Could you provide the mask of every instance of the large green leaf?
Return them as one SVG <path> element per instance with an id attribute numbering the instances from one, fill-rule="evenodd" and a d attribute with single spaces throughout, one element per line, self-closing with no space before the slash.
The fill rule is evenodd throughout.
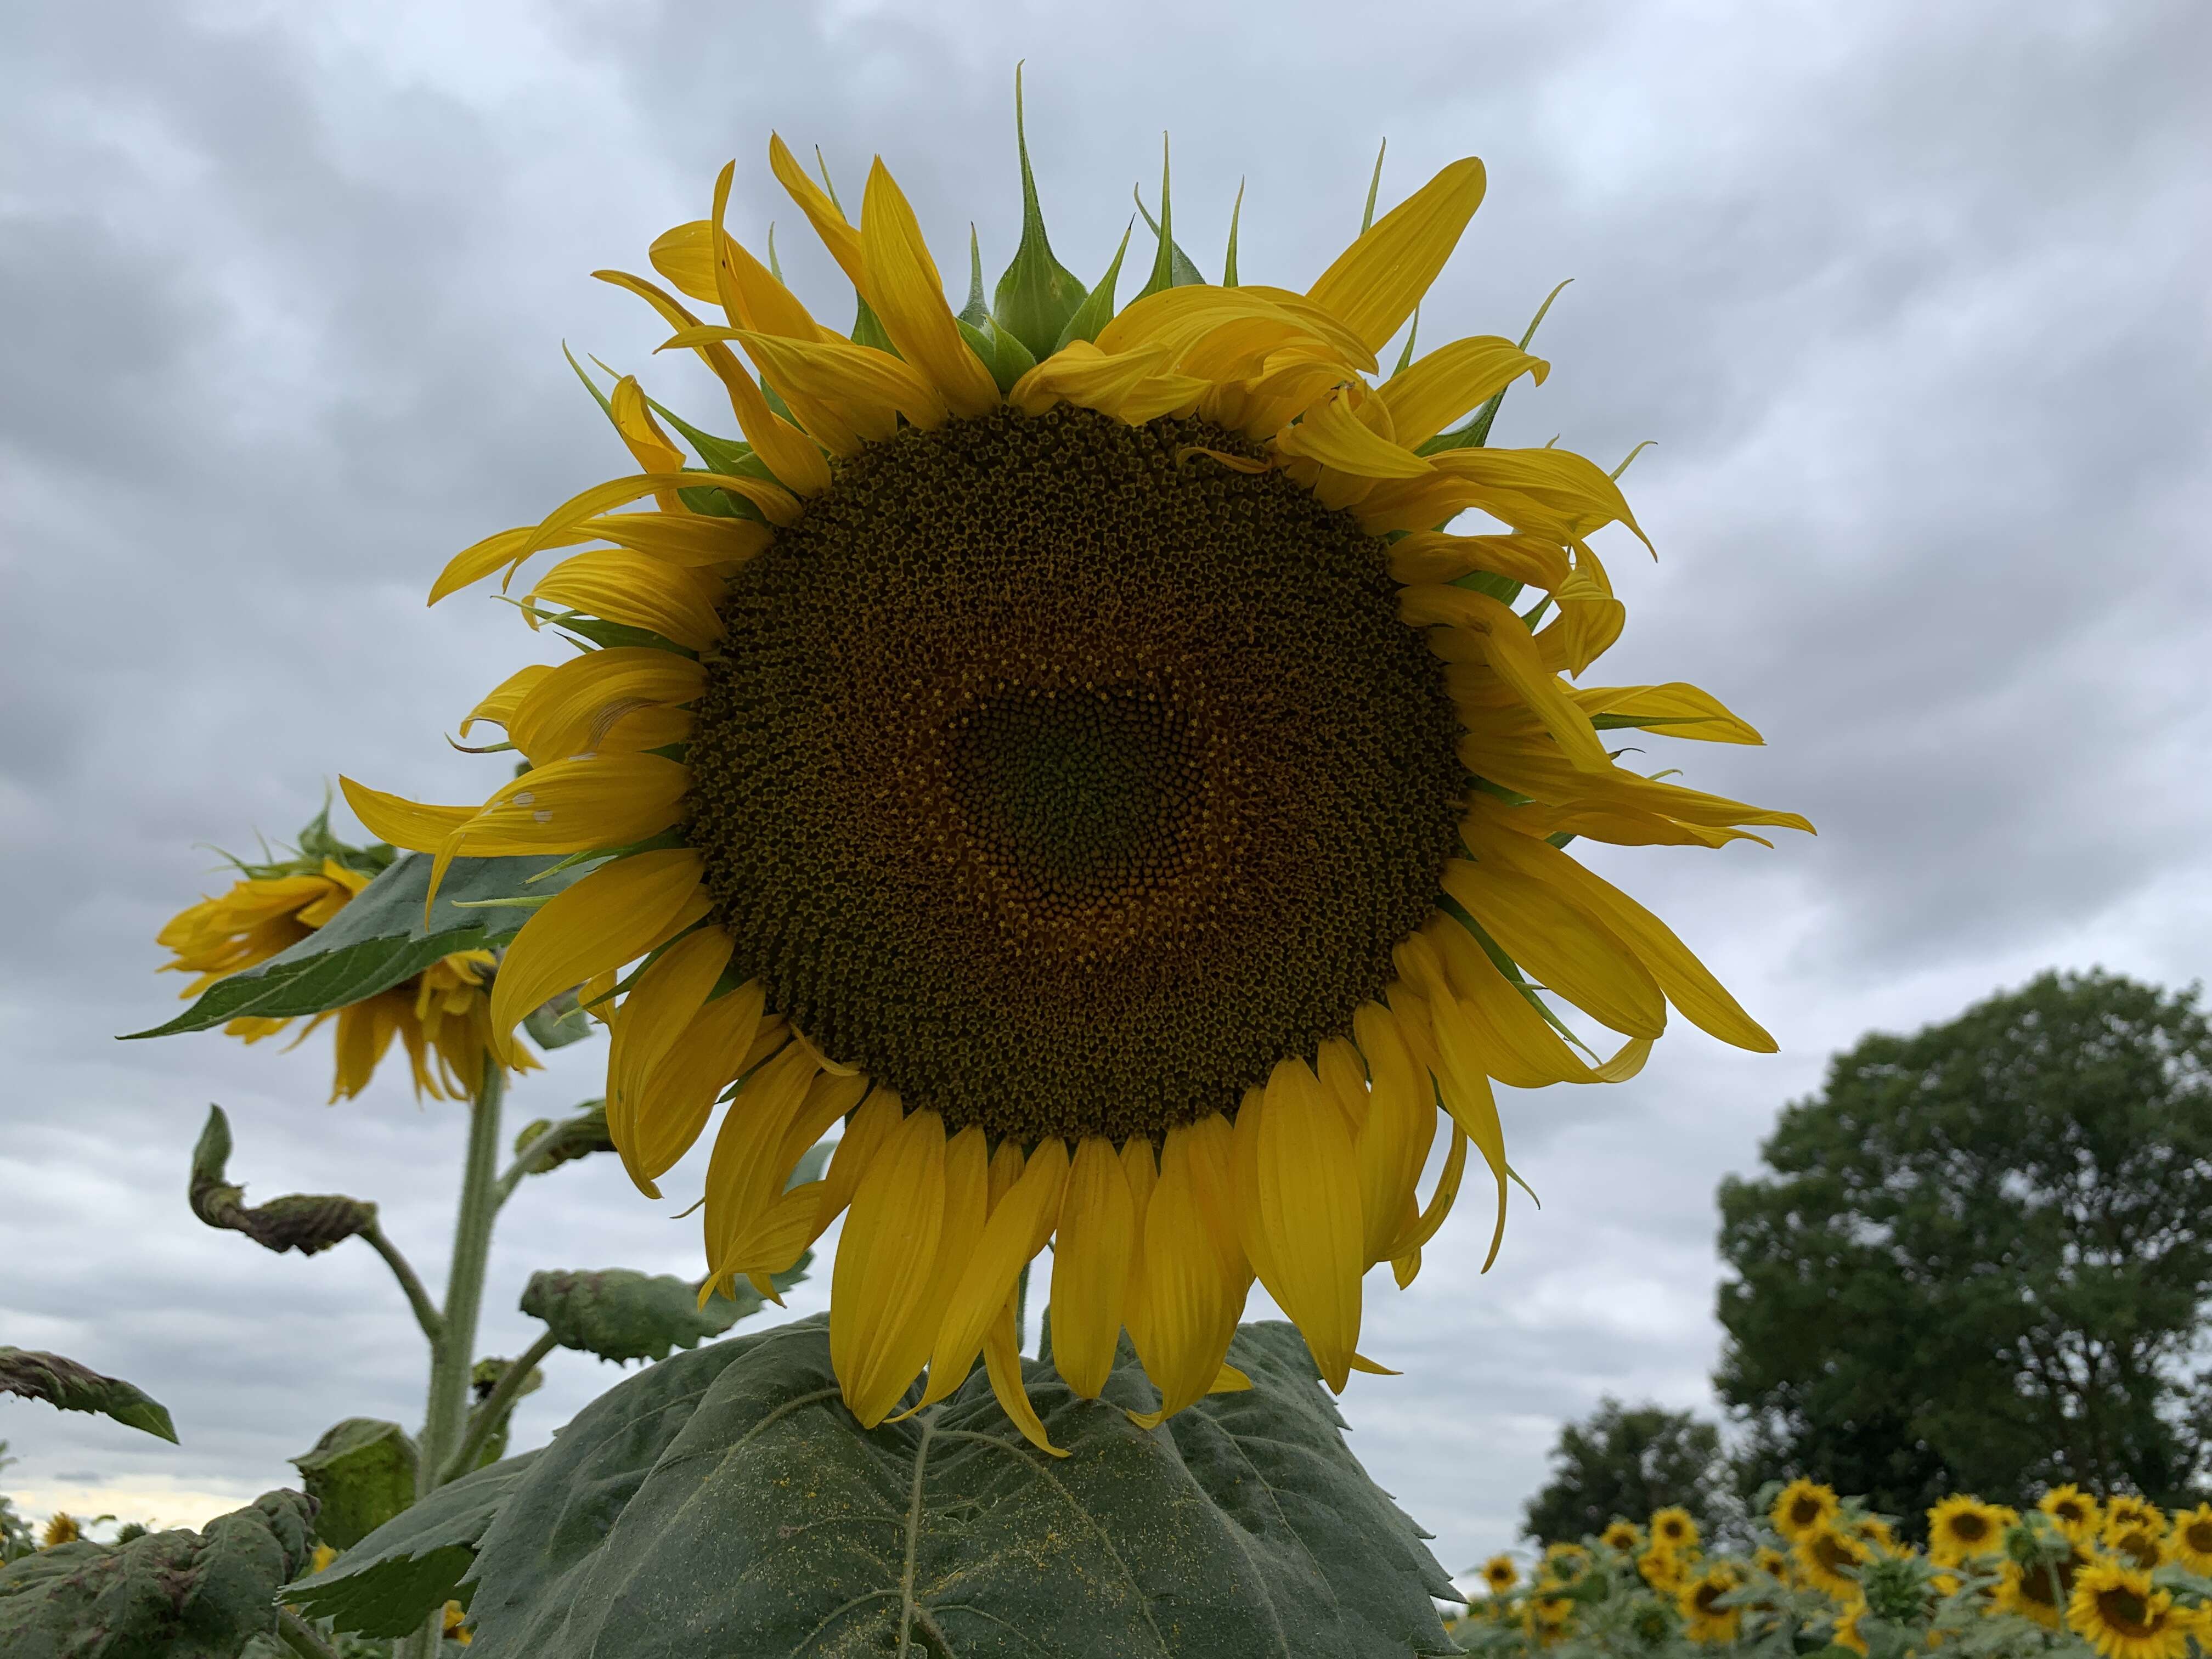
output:
<path id="1" fill-rule="evenodd" d="M 395 1422 L 357 1418 L 343 1420 L 326 1431 L 312 1450 L 292 1460 L 307 1492 L 319 1504 L 315 1532 L 321 1541 L 345 1551 L 414 1503 L 417 1483 L 417 1450 L 410 1437 Z"/>
<path id="2" fill-rule="evenodd" d="M 176 1019 L 130 1036 L 149 1037 L 206 1030 L 241 1016 L 282 1018 L 313 1014 L 353 1004 L 400 983 L 453 952 L 495 947 L 511 939 L 535 911 L 531 906 L 486 902 L 550 897 L 582 875 L 583 866 L 556 869 L 563 860 L 548 856 L 453 860 L 425 925 L 424 905 L 433 860 L 422 854 L 403 856 L 347 904 L 330 923 L 276 957 L 213 985 Z"/>
<path id="3" fill-rule="evenodd" d="M 284 1599 L 309 1617 L 331 1620 L 338 1631 L 374 1637 L 400 1637 L 419 1627 L 428 1614 L 453 1598 L 466 1602 L 471 1592 L 459 1583 L 474 1559 L 477 1542 L 510 1492 L 542 1455 L 541 1448 L 489 1466 L 449 1483 L 390 1521 L 319 1574 L 283 1588 Z"/>
<path id="4" fill-rule="evenodd" d="M 60 1409 L 104 1414 L 117 1421 L 176 1443 L 178 1439 L 168 1411 L 131 1382 L 95 1372 L 76 1361 L 48 1352 L 0 1346 L 0 1391 L 46 1401 Z"/>
<path id="5" fill-rule="evenodd" d="M 738 1282 L 734 1299 L 718 1293 L 700 1304 L 696 1285 L 673 1276 L 649 1276 L 632 1270 L 610 1269 L 593 1272 L 540 1271 L 530 1279 L 520 1302 L 520 1311 L 545 1322 L 558 1345 L 618 1363 L 643 1358 L 665 1359 L 674 1348 L 690 1348 L 759 1310 L 764 1301 L 746 1282 Z M 773 1280 L 780 1291 L 803 1279 L 809 1257 L 803 1257 L 797 1267 Z"/>
<path id="6" fill-rule="evenodd" d="M 1033 1398 L 1066 1459 L 1048 1459 L 1019 1437 L 979 1373 L 950 1400 L 909 1421 L 863 1432 L 842 1404 L 818 1317 L 702 1348 L 624 1381 L 578 1415 L 510 1492 L 479 1545 L 472 1580 L 477 1659 L 695 1659 L 702 1653 L 844 1659 L 897 1652 L 975 1659 L 1186 1655 L 1190 1659 L 1393 1659 L 1453 1651 L 1430 1598 L 1457 1598 L 1416 1528 L 1358 1468 L 1297 1332 L 1282 1323 L 1245 1327 L 1231 1352 L 1255 1388 L 1206 1400 L 1152 1432 L 1136 1429 L 1121 1407 L 1151 1408 L 1157 1397 L 1125 1352 L 1100 1402 L 1077 1401 L 1044 1364 L 1025 1366 Z"/>
<path id="7" fill-rule="evenodd" d="M 249 1507 L 216 1518 L 202 1532 L 175 1530 L 145 1534 L 116 1548 L 82 1541 L 46 1550 L 0 1569 L 0 1651 L 11 1659 L 234 1659 L 254 1635 L 275 1631 L 277 1589 L 311 1557 L 313 1503 L 299 1492 L 267 1492 Z"/>

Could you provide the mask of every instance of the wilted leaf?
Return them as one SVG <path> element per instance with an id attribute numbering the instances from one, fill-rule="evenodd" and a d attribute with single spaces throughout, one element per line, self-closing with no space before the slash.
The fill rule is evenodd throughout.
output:
<path id="1" fill-rule="evenodd" d="M 595 1021 L 580 1007 L 574 989 L 562 993 L 527 1015 L 523 1023 L 525 1030 L 539 1048 L 549 1051 L 588 1037 L 595 1029 Z"/>
<path id="2" fill-rule="evenodd" d="M 283 1588 L 283 1599 L 309 1617 L 331 1620 L 338 1631 L 371 1637 L 398 1637 L 417 1629 L 429 1613 L 453 1598 L 467 1603 L 472 1592 L 459 1583 L 474 1559 L 477 1543 L 510 1492 L 542 1454 L 542 1448 L 480 1469 L 437 1489 L 354 1547 L 323 1573 Z"/>
<path id="3" fill-rule="evenodd" d="M 117 1421 L 176 1443 L 177 1438 L 168 1411 L 129 1382 L 100 1374 L 73 1360 L 48 1352 L 0 1346 L 0 1390 L 46 1401 L 61 1409 L 104 1414 Z"/>
<path id="4" fill-rule="evenodd" d="M 78 1542 L 45 1551 L 0 1569 L 0 1651 L 11 1659 L 234 1659 L 253 1637 L 276 1629 L 277 1590 L 312 1555 L 313 1501 L 297 1492 L 265 1493 L 251 1506 L 219 1517 L 201 1532 L 174 1530 L 147 1534 L 116 1548 Z"/>
<path id="5" fill-rule="evenodd" d="M 1025 1365 L 1031 1394 L 1065 1459 L 1051 1460 L 1027 1444 L 1006 1420 L 980 1373 L 949 1401 L 912 1420 L 864 1432 L 842 1405 L 822 1320 L 814 1318 L 716 1345 L 650 1368 L 590 1405 L 547 1449 L 483 1535 L 472 1577 L 477 1659 L 692 1659 L 708 1652 L 849 1659 L 903 1651 L 975 1659 L 1036 1659 L 1039 1655 L 1188 1656 L 1189 1659 L 1395 1659 L 1453 1652 L 1430 1598 L 1458 1599 L 1414 1527 L 1358 1468 L 1296 1330 L 1282 1323 L 1245 1327 L 1231 1352 L 1255 1388 L 1208 1399 L 1153 1431 L 1139 1431 L 1120 1407 L 1152 1408 L 1157 1397 L 1125 1353 L 1101 1402 L 1077 1401 L 1045 1364 Z"/>
<path id="6" fill-rule="evenodd" d="M 209 988 L 185 1012 L 160 1026 L 129 1036 L 148 1037 L 206 1030 L 241 1016 L 283 1018 L 308 1015 L 348 1006 L 398 985 L 451 953 L 502 945 L 535 914 L 532 907 L 482 902 L 550 897 L 582 876 L 584 866 L 554 871 L 563 860 L 548 856 L 453 859 L 426 925 L 423 908 L 433 860 L 412 854 L 401 857 L 325 926 L 279 955 Z"/>
<path id="7" fill-rule="evenodd" d="M 417 1484 L 417 1452 L 413 1441 L 398 1424 L 378 1419 L 348 1419 L 329 1429 L 311 1451 L 290 1461 L 299 1471 L 307 1493 L 319 1504 L 315 1529 L 320 1540 L 339 1550 L 348 1549 L 413 1503 Z"/>
<path id="8" fill-rule="evenodd" d="M 718 1293 L 700 1307 L 696 1286 L 674 1276 L 650 1276 L 631 1270 L 611 1269 L 594 1272 L 540 1271 L 529 1280 L 520 1302 L 520 1311 L 545 1322 L 558 1345 L 620 1363 L 642 1358 L 663 1359 L 675 1348 L 690 1348 L 759 1310 L 763 1299 L 740 1280 L 734 1299 Z M 774 1280 L 780 1291 L 805 1278 L 805 1257 L 798 1266 Z"/>
<path id="9" fill-rule="evenodd" d="M 603 1099 L 586 1102 L 576 1114 L 564 1120 L 537 1120 L 526 1126 L 517 1136 L 513 1148 L 517 1158 L 531 1155 L 526 1174 L 540 1174 L 592 1154 L 614 1151 Z"/>
<path id="10" fill-rule="evenodd" d="M 210 1227 L 240 1231 L 275 1253 L 295 1249 L 307 1256 L 328 1249 L 374 1225 L 378 1212 L 374 1203 L 339 1194 L 288 1194 L 254 1207 L 244 1205 L 244 1188 L 227 1182 L 227 1164 L 234 1146 L 226 1115 L 219 1106 L 211 1105 L 210 1116 L 194 1150 L 187 1199 L 196 1216 Z"/>

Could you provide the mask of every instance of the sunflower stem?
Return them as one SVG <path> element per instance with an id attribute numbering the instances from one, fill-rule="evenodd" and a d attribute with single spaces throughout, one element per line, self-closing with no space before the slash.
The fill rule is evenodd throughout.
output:
<path id="1" fill-rule="evenodd" d="M 418 1275 L 403 1254 L 389 1240 L 374 1221 L 358 1235 L 384 1259 L 402 1289 L 427 1340 L 434 1344 L 439 1340 L 443 1328 L 443 1317 L 429 1297 Z"/>
<path id="2" fill-rule="evenodd" d="M 486 1053 L 479 1088 L 471 1101 L 470 1133 L 456 1218 L 454 1242 L 440 1334 L 433 1341 L 430 1375 L 423 1428 L 418 1442 L 418 1502 L 443 1483 L 465 1434 L 473 1358 L 493 1224 L 498 1210 L 497 1170 L 505 1072 L 495 1056 Z M 399 1646 L 400 1659 L 435 1659 L 443 1634 L 442 1607 Z"/>
<path id="3" fill-rule="evenodd" d="M 442 1473 L 439 1485 L 446 1484 L 470 1472 L 486 1442 L 501 1429 L 527 1384 L 532 1373 L 558 1344 L 550 1329 L 539 1336 L 521 1356 L 510 1364 L 491 1391 L 472 1414 L 466 1433 Z"/>

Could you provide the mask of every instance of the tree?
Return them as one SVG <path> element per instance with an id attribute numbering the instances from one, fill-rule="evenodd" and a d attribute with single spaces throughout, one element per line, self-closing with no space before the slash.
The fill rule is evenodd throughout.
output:
<path id="1" fill-rule="evenodd" d="M 2063 1480 L 2179 1503 L 2199 1474 L 2208 1440 L 2202 1408 L 2212 1373 L 2188 1374 L 2191 1342 L 2212 1297 L 2212 1035 L 2192 989 L 2175 994 L 2095 970 L 2043 977 L 1909 1036 L 1875 1033 L 1832 1061 L 1823 1093 L 1787 1108 L 1761 1154 L 1771 1174 L 1722 1183 L 1720 1318 L 1728 1333 L 1716 1388 L 1747 1422 L 1740 1486 L 1802 1473 L 1917 1524 L 1925 1508 L 1956 1489 L 2014 1501 Z"/>
<path id="2" fill-rule="evenodd" d="M 1654 1510 L 1674 1504 L 1687 1510 L 1709 1537 L 1714 1529 L 1723 1471 L 1717 1429 L 1685 1413 L 1668 1412 L 1655 1404 L 1630 1407 L 1607 1396 L 1585 1422 L 1564 1425 L 1553 1455 L 1553 1479 L 1526 1504 L 1523 1534 L 1541 1543 L 1572 1541 L 1601 1531 L 1616 1516 L 1643 1522 Z"/>

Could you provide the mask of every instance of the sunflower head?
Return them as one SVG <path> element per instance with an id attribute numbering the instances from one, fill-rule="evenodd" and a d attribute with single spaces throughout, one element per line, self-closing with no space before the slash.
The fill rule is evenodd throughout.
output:
<path id="1" fill-rule="evenodd" d="M 2071 1483 L 2051 1488 L 2039 1501 L 2037 1507 L 2067 1539 L 2083 1544 L 2094 1542 L 2100 1534 L 2104 1520 L 2103 1510 L 2095 1498 Z"/>
<path id="2" fill-rule="evenodd" d="M 1635 1559 L 1638 1574 L 1648 1585 L 1663 1595 L 1671 1595 L 1686 1581 L 1691 1571 L 1690 1559 L 1682 1553 L 1655 1542 Z"/>
<path id="3" fill-rule="evenodd" d="M 2192 1510 L 2177 1510 L 2172 1514 L 2172 1528 L 2166 1540 L 2172 1560 L 2200 1576 L 2212 1575 L 2212 1504 L 2201 1504 Z"/>
<path id="4" fill-rule="evenodd" d="M 2076 1576 L 2066 1604 L 2066 1623 L 2105 1659 L 2185 1659 L 2197 1621 L 2188 1609 L 2177 1606 L 2170 1591 L 2154 1587 L 2148 1570 L 2108 1559 L 2087 1566 Z"/>
<path id="5" fill-rule="evenodd" d="M 2062 1622 L 2079 1574 L 2090 1565 L 2091 1558 L 2077 1547 L 2068 1544 L 2066 1555 L 2057 1559 L 2022 1560 L 2008 1557 L 2003 1562 L 1994 1609 L 2024 1616 L 2049 1629 L 2057 1629 Z"/>
<path id="6" fill-rule="evenodd" d="M 1839 1511 L 1839 1499 L 1832 1486 L 1801 1477 L 1791 1481 L 1777 1498 L 1769 1516 L 1773 1527 L 1784 1539 L 1794 1541 L 1828 1523 Z"/>
<path id="7" fill-rule="evenodd" d="M 1790 1557 L 1783 1551 L 1770 1546 L 1761 1545 L 1753 1551 L 1753 1564 L 1759 1571 L 1780 1581 L 1788 1582 L 1791 1571 Z"/>
<path id="8" fill-rule="evenodd" d="M 1741 744 L 1758 733 L 1694 687 L 1577 685 L 1626 617 L 1591 538 L 1611 525 L 1643 537 L 1611 473 L 1568 450 L 1488 447 L 1497 399 L 1548 367 L 1506 337 L 1479 335 L 1415 356 L 1410 319 L 1481 201 L 1482 164 L 1459 160 L 1364 230 L 1305 289 L 1194 279 L 1163 210 L 1152 277 L 1117 309 L 1121 258 L 1090 290 L 1052 259 L 1026 164 L 1023 249 L 988 304 L 979 263 L 956 313 L 910 204 L 878 160 L 854 220 L 776 137 L 769 163 L 858 295 L 850 334 L 823 323 L 726 228 L 735 164 L 717 180 L 711 212 L 653 244 L 654 280 L 601 273 L 652 306 L 726 389 L 742 441 L 698 432 L 623 376 L 599 396 L 638 470 L 457 556 L 432 597 L 582 544 L 528 587 L 526 618 L 569 634 L 582 654 L 511 675 L 469 715 L 502 726 L 529 768 L 479 806 L 422 806 L 348 783 L 349 799 L 380 835 L 440 856 L 558 852 L 606 860 L 536 914 L 514 942 L 492 1000 L 496 1041 L 534 1001 L 640 962 L 611 1007 L 609 1130 L 635 1182 L 651 1193 L 725 1101 L 702 1217 L 711 1276 L 765 1284 L 842 1215 L 830 1340 L 847 1403 L 873 1426 L 927 1367 L 925 1407 L 957 1388 L 981 1352 L 1013 1419 L 1048 1447 L 1012 1363 L 1012 1292 L 1026 1262 L 1053 1242 L 1053 1362 L 1077 1396 L 1096 1397 L 1125 1329 L 1170 1414 L 1237 1378 L 1224 1352 L 1255 1279 L 1297 1322 L 1333 1389 L 1353 1369 L 1368 1267 L 1410 1281 L 1478 1151 L 1502 1229 L 1510 1172 L 1492 1086 L 1619 1080 L 1636 1072 L 1673 1009 L 1725 1040 L 1762 1051 L 1773 1044 L 1663 924 L 1563 851 L 1568 839 L 1704 847 L 1802 822 L 1625 769 L 1600 733 L 1624 726 Z M 847 1126 L 825 1180 L 786 1191 L 796 1159 L 840 1119 Z M 1555 1004 L 1577 1008 L 1618 1037 L 1577 1053 Z M 1417 1188 L 1441 1139 L 1439 1183 Z M 1395 373 L 1376 356 L 1405 331 Z"/>
<path id="9" fill-rule="evenodd" d="M 83 1536 L 82 1526 L 74 1516 L 64 1511 L 57 1510 L 50 1516 L 40 1533 L 40 1547 L 50 1548 L 81 1540 Z"/>
<path id="10" fill-rule="evenodd" d="M 2166 1553 L 2167 1517 L 2163 1511 L 2141 1499 L 2118 1498 L 2109 1503 L 2100 1540 L 2105 1551 L 2146 1572 L 2160 1565 Z"/>
<path id="11" fill-rule="evenodd" d="M 1692 1642 L 1732 1643 L 1736 1638 L 1741 1620 L 1741 1609 L 1735 1607 L 1721 1607 L 1715 1604 L 1743 1585 L 1741 1571 L 1730 1562 L 1714 1562 L 1685 1582 L 1676 1592 L 1677 1607 L 1685 1623 L 1685 1632 Z"/>
<path id="12" fill-rule="evenodd" d="M 1954 1494 L 1928 1510 L 1929 1559 L 1946 1565 L 1959 1565 L 1978 1556 L 1996 1553 L 2003 1547 L 2005 1529 L 2015 1517 L 2010 1511 L 1970 1496 Z"/>
<path id="13" fill-rule="evenodd" d="M 191 999 L 222 979 L 265 962 L 325 927 L 394 859 L 391 845 L 350 846 L 329 831 L 326 810 L 302 830 L 289 856 L 252 863 L 233 860 L 240 878 L 221 894 L 204 898 L 172 918 L 155 939 L 173 957 L 161 969 L 194 975 L 179 996 Z M 465 1098 L 475 1091 L 490 1047 L 489 981 L 495 957 L 489 951 L 450 954 L 400 984 L 313 1018 L 297 1032 L 294 1047 L 327 1021 L 334 1023 L 336 1062 L 332 1103 L 364 1091 L 395 1037 L 404 1043 L 417 1097 Z M 225 1023 L 224 1031 L 251 1044 L 294 1026 L 292 1019 L 245 1015 Z M 507 1061 L 516 1070 L 535 1069 L 537 1061 L 517 1046 Z"/>
<path id="14" fill-rule="evenodd" d="M 1864 1601 L 1854 1597 L 1840 1602 L 1835 1615 L 1830 1638 L 1833 1644 L 1862 1655 L 1869 1654 L 1869 1645 L 1859 1627 L 1869 1611 Z"/>
<path id="15" fill-rule="evenodd" d="M 1699 1541 L 1699 1530 L 1695 1520 L 1685 1508 L 1669 1505 L 1650 1515 L 1648 1525 L 1649 1534 L 1653 1543 L 1680 1553 L 1694 1549 Z"/>
<path id="16" fill-rule="evenodd" d="M 1644 1536 L 1643 1529 L 1632 1522 L 1623 1517 L 1616 1517 L 1600 1535 L 1600 1540 L 1606 1547 L 1632 1557 L 1644 1547 Z"/>
<path id="17" fill-rule="evenodd" d="M 1513 1589 L 1520 1582 L 1517 1565 L 1509 1555 L 1499 1553 L 1486 1561 L 1480 1570 L 1480 1577 L 1492 1596 L 1500 1595 Z"/>
<path id="18" fill-rule="evenodd" d="M 1859 1574 L 1874 1553 L 1871 1545 L 1846 1523 L 1832 1521 L 1796 1539 L 1793 1550 L 1801 1574 L 1809 1583 L 1836 1600 L 1845 1601 L 1857 1596 Z"/>

